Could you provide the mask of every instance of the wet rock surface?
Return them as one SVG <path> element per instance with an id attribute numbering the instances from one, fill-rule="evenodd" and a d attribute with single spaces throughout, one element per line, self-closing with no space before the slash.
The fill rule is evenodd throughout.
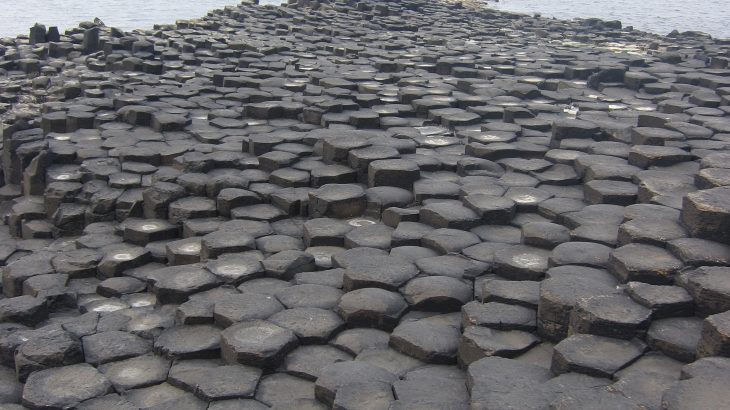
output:
<path id="1" fill-rule="evenodd" d="M 419 409 L 728 408 L 727 377 L 730 346 L 730 77 L 727 42 L 691 33 L 662 38 L 596 20 L 559 21 L 497 12 L 470 3 L 418 1 L 295 1 L 279 8 L 247 1 L 186 22 L 127 32 L 88 21 L 64 33 L 36 24 L 28 36 L 0 39 L 0 116 L 3 126 L 0 199 L 0 407 L 44 409 L 240 409 Z"/>

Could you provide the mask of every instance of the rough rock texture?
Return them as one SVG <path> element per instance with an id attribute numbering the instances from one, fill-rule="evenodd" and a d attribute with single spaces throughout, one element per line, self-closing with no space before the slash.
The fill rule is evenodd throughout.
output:
<path id="1" fill-rule="evenodd" d="M 0 39 L 0 216 L 0 407 L 44 409 L 490 409 L 727 409 L 730 345 L 730 45 L 695 32 L 654 36 L 595 19 L 564 21 L 496 12 L 475 1 L 291 0 L 284 6 L 260 6 L 248 0 L 196 19 L 127 32 L 88 21 L 63 33 L 38 23 L 23 37 Z"/>

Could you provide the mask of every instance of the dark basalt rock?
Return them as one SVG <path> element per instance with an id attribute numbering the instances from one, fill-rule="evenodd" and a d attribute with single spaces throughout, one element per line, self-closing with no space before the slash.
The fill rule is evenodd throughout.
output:
<path id="1" fill-rule="evenodd" d="M 188 359 L 216 357 L 220 351 L 220 330 L 214 326 L 208 325 L 197 325 L 195 326 L 180 326 L 167 329 L 159 336 L 155 342 L 155 350 L 164 355 L 170 358 L 177 358 Z"/>
<path id="2" fill-rule="evenodd" d="M 634 302 L 628 297 L 624 295 L 601 295 L 580 299 L 571 313 L 569 333 L 583 333 L 600 335 L 609 337 L 629 339 L 635 336 L 648 326 L 652 312 L 648 309 Z"/>
<path id="3" fill-rule="evenodd" d="M 61 408 L 69 406 L 75 406 L 82 401 L 104 395 L 111 391 L 112 385 L 106 377 L 87 363 L 44 370 L 31 374 L 26 382 L 26 386 L 23 392 L 23 403 L 32 408 Z"/>
<path id="4" fill-rule="evenodd" d="M 657 36 L 593 18 L 568 21 L 503 13 L 474 2 L 300 0 L 276 7 L 248 1 L 208 13 L 202 18 L 127 33 L 95 20 L 65 32 L 35 24 L 24 36 L 3 39 L 0 49 L 0 119 L 3 139 L 0 196 L 0 266 L 4 299 L 0 298 L 0 399 L 3 408 L 176 409 L 467 409 L 728 408 L 727 377 L 730 249 L 728 239 L 730 108 L 727 42 L 692 33 Z"/>
<path id="5" fill-rule="evenodd" d="M 170 361 L 158 356 L 150 355 L 144 355 L 128 359 L 114 362 L 99 366 L 99 370 L 104 374 L 117 389 L 126 390 L 154 385 L 166 381 L 170 367 Z"/>
<path id="6" fill-rule="evenodd" d="M 330 364 L 340 362 L 351 360 L 352 358 L 348 353 L 331 346 L 323 346 L 314 345 L 310 346 L 301 346 L 287 355 L 282 366 L 287 373 L 309 380 L 316 380 L 319 376 L 324 368 Z"/>
<path id="7" fill-rule="evenodd" d="M 705 315 L 726 312 L 730 294 L 727 282 L 727 276 L 728 268 L 724 267 L 716 267 L 708 266 L 684 272 L 679 275 L 677 279 L 678 285 L 687 290 L 693 298 L 698 313 Z"/>
<path id="8" fill-rule="evenodd" d="M 351 291 L 345 294 L 340 298 L 336 308 L 337 313 L 351 326 L 364 326 L 390 330 L 394 328 L 408 307 L 408 305 L 401 295 L 386 290 L 377 288 L 364 288 Z"/>
<path id="9" fill-rule="evenodd" d="M 356 361 L 348 361 L 346 362 L 334 363 L 324 368 L 315 385 L 315 394 L 318 399 L 325 403 L 331 403 L 335 400 L 335 396 L 342 387 L 355 383 L 370 382 L 380 382 L 389 385 L 393 383 L 396 379 L 394 375 L 386 370 L 369 364 Z"/>
<path id="10" fill-rule="evenodd" d="M 454 363 L 456 360 L 456 356 L 459 340 L 460 332 L 455 328 L 446 324 L 430 323 L 423 321 L 407 322 L 402 324 L 394 329 L 390 339 L 390 345 L 396 350 L 402 353 L 428 363 L 443 364 Z"/>
<path id="11" fill-rule="evenodd" d="M 571 371 L 586 374 L 593 376 L 610 378 L 615 373 L 640 356 L 647 347 L 639 340 L 623 340 L 585 334 L 577 334 L 565 339 L 556 345 L 551 366 L 552 371 L 559 374 Z"/>
<path id="12" fill-rule="evenodd" d="M 97 365 L 129 358 L 141 355 L 149 352 L 152 348 L 152 344 L 138 336 L 120 331 L 112 331 L 108 332 L 102 332 L 87 336 L 82 339 L 85 358 L 88 363 Z"/>
<path id="13" fill-rule="evenodd" d="M 238 365 L 210 366 L 203 366 L 197 367 L 193 365 L 188 367 L 181 365 L 172 367 L 169 378 L 170 383 L 183 389 L 190 391 L 200 398 L 207 401 L 224 399 L 247 398 L 253 397 L 261 375 L 261 370 L 253 367 Z"/>
<path id="14" fill-rule="evenodd" d="M 221 347 L 224 360 L 230 363 L 240 363 L 246 365 L 267 368 L 276 366 L 290 350 L 296 347 L 298 343 L 295 335 L 292 331 L 268 322 L 260 321 L 245 321 L 230 327 L 223 331 L 221 335 Z"/>
<path id="15" fill-rule="evenodd" d="M 470 326 L 465 329 L 460 341 L 458 352 L 458 359 L 460 363 L 467 365 L 482 358 L 494 356 L 507 357 L 514 357 L 525 352 L 538 343 L 539 339 L 535 336 L 529 333 L 515 330 L 507 331 L 502 331 L 479 326 Z"/>

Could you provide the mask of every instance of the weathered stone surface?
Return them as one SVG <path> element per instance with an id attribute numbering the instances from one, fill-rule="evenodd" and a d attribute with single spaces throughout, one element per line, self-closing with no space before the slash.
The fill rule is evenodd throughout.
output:
<path id="1" fill-rule="evenodd" d="M 569 333 L 584 333 L 617 338 L 631 339 L 649 326 L 652 311 L 637 303 L 627 296 L 615 294 L 616 295 L 601 295 L 580 299 L 571 313 Z"/>
<path id="2" fill-rule="evenodd" d="M 459 340 L 459 330 L 446 324 L 430 323 L 423 321 L 416 321 L 403 323 L 394 329 L 390 339 L 390 345 L 399 352 L 418 359 L 427 363 L 442 364 L 454 363 L 456 360 L 456 356 Z"/>
<path id="3" fill-rule="evenodd" d="M 276 366 L 284 357 L 290 351 L 298 345 L 297 337 L 293 331 L 265 321 L 255 320 L 238 323 L 224 330 L 221 334 L 221 348 L 223 358 L 230 363 L 240 363 L 246 365 L 266 368 Z"/>
<path id="4" fill-rule="evenodd" d="M 371 382 L 380 382 L 390 385 L 397 379 L 394 375 L 386 370 L 369 364 L 356 361 L 349 361 L 332 364 L 324 368 L 320 376 L 316 381 L 315 386 L 315 394 L 318 399 L 325 403 L 333 403 L 336 395 L 340 388 L 354 383 Z"/>
<path id="5" fill-rule="evenodd" d="M 702 320 L 698 318 L 690 317 L 688 318 L 668 318 L 654 321 L 648 331 L 646 339 L 648 345 L 654 349 L 661 351 L 668 356 L 680 361 L 689 362 L 694 360 L 698 343 L 700 339 L 702 327 Z"/>
<path id="6" fill-rule="evenodd" d="M 730 239 L 727 235 L 728 219 L 728 210 L 727 206 L 730 195 L 730 190 L 724 187 L 705 190 L 690 193 L 684 197 L 682 208 L 682 221 L 689 229 L 692 235 L 700 238 L 712 240 L 727 244 L 730 243 Z"/>
<path id="7" fill-rule="evenodd" d="M 534 281 L 516 281 L 494 280 L 488 279 L 483 282 L 482 298 L 482 302 L 497 302 L 518 305 L 530 308 L 538 308 L 540 290 L 540 282 Z"/>
<path id="8" fill-rule="evenodd" d="M 134 389 L 126 393 L 126 398 L 134 405 L 138 408 L 147 408 L 168 407 L 196 409 L 200 409 L 205 408 L 206 403 L 196 398 L 192 393 L 188 393 L 168 383 L 163 383 L 157 385 L 144 388 Z"/>
<path id="9" fill-rule="evenodd" d="M 149 352 L 152 348 L 152 344 L 138 336 L 128 333 L 120 331 L 112 331 L 108 332 L 102 332 L 87 336 L 82 339 L 86 362 L 97 365 L 129 358 L 141 355 Z"/>
<path id="10" fill-rule="evenodd" d="M 394 400 L 394 396 L 390 385 L 386 383 L 376 382 L 371 382 L 367 383 L 354 383 L 343 386 L 337 390 L 333 404 L 333 409 L 343 410 L 346 409 L 367 409 L 384 408 L 389 407 Z"/>
<path id="11" fill-rule="evenodd" d="M 291 331 L 297 336 L 302 344 L 320 344 L 325 342 L 345 324 L 339 315 L 329 310 L 314 308 L 295 308 L 293 309 L 287 309 L 273 315 L 269 320 L 273 323 Z"/>
<path id="12" fill-rule="evenodd" d="M 261 370 L 253 367 L 236 365 L 210 366 L 197 366 L 192 365 L 187 368 L 173 367 L 169 377 L 170 383 L 193 393 L 200 398 L 206 401 L 253 397 L 257 385 L 261 376 Z"/>
<path id="13" fill-rule="evenodd" d="M 552 376 L 549 369 L 509 359 L 498 357 L 488 357 L 471 363 L 467 369 L 467 385 L 471 398 L 471 406 L 476 407 L 485 406 L 487 402 L 516 390 L 521 389 L 532 388 L 536 385 L 548 381 Z"/>
<path id="14" fill-rule="evenodd" d="M 278 7 L 249 1 L 210 12 L 203 18 L 128 33 L 95 20 L 63 33 L 36 24 L 27 36 L 7 37 L 0 46 L 0 116 L 3 122 L 0 251 L 3 295 L 0 313 L 0 402 L 23 403 L 30 408 L 149 409 L 482 409 L 725 408 L 726 314 L 730 309 L 728 227 L 730 112 L 727 42 L 690 32 L 656 36 L 597 19 L 560 20 L 507 14 L 475 2 L 429 2 L 421 0 L 342 2 L 301 0 Z M 37 405 L 18 397 L 19 383 L 43 372 L 75 366 L 86 361 L 110 380 L 79 403 Z M 60 375 L 51 384 L 75 388 L 74 377 Z M 680 374 L 681 364 L 699 358 L 695 366 Z"/>
<path id="15" fill-rule="evenodd" d="M 283 370 L 292 375 L 309 380 L 316 380 L 326 366 L 333 363 L 351 360 L 353 358 L 348 353 L 331 346 L 323 346 L 313 345 L 311 346 L 301 346 L 287 355 L 282 365 Z"/>
<path id="16" fill-rule="evenodd" d="M 310 193 L 310 208 L 309 212 L 312 217 L 322 217 L 345 218 L 358 216 L 364 213 L 366 206 L 366 199 L 365 192 L 360 186 L 351 184 L 327 184 Z"/>
<path id="17" fill-rule="evenodd" d="M 23 403 L 32 408 L 62 408 L 70 406 L 75 406 L 82 401 L 103 395 L 111 391 L 112 385 L 106 377 L 87 363 L 68 366 L 44 370 L 31 374 L 26 382 L 23 394 Z M 73 383 L 68 382 L 73 379 Z"/>
<path id="18" fill-rule="evenodd" d="M 345 290 L 352 290 L 367 287 L 377 287 L 389 290 L 394 290 L 418 274 L 416 265 L 401 259 L 387 256 L 364 255 L 361 257 L 350 258 L 346 263 L 343 279 L 343 285 Z"/>
<path id="19" fill-rule="evenodd" d="M 696 238 L 678 238 L 667 243 L 667 248 L 686 265 L 691 266 L 730 265 L 730 248 L 726 245 L 712 241 Z"/>
<path id="20" fill-rule="evenodd" d="M 428 365 L 409 371 L 402 380 L 396 381 L 392 387 L 398 399 L 396 403 L 406 408 L 421 406 L 432 406 L 447 405 L 459 408 L 467 406 L 469 397 L 466 385 L 466 373 L 455 366 L 437 365 Z"/>
<path id="21" fill-rule="evenodd" d="M 609 270 L 618 278 L 622 281 L 640 281 L 658 285 L 671 283 L 674 274 L 683 267 L 682 262 L 665 250 L 652 245 L 636 244 L 629 244 L 616 249 L 611 254 L 608 263 Z"/>
<path id="22" fill-rule="evenodd" d="M 42 329 L 29 335 L 24 336 L 20 335 L 19 344 L 14 352 L 15 373 L 13 378 L 24 382 L 32 372 L 48 368 L 83 363 L 84 355 L 81 343 L 73 334 L 57 328 L 50 329 Z"/>
<path id="23" fill-rule="evenodd" d="M 685 289 L 677 286 L 670 286 L 652 285 L 640 282 L 627 282 L 626 292 L 634 301 L 652 310 L 652 317 L 656 319 L 675 316 L 686 316 L 694 312 L 694 307 L 692 297 Z"/>
<path id="24" fill-rule="evenodd" d="M 728 356 L 730 351 L 730 311 L 709 316 L 705 319 L 702 326 L 702 330 L 699 342 L 697 346 L 697 356 L 701 357 L 712 356 Z"/>
<path id="25" fill-rule="evenodd" d="M 191 294 L 210 289 L 218 285 L 219 279 L 214 275 L 205 269 L 197 267 L 194 265 L 185 265 L 183 266 L 169 267 L 156 270 L 150 274 L 152 282 L 152 291 L 162 303 L 182 303 L 186 301 Z"/>
<path id="26" fill-rule="evenodd" d="M 220 330 L 214 326 L 206 325 L 196 325 L 194 326 L 180 326 L 171 328 L 166 330 L 159 336 L 155 342 L 155 350 L 170 358 L 178 358 L 187 359 L 216 357 L 220 351 Z"/>
<path id="27" fill-rule="evenodd" d="M 669 388 L 662 398 L 662 405 L 668 408 L 689 409 L 699 405 L 708 408 L 722 408 L 730 404 L 730 397 L 721 389 L 726 379 L 712 379 L 696 378 L 694 379 L 681 381 Z"/>
<path id="28" fill-rule="evenodd" d="M 703 315 L 719 313 L 726 311 L 730 309 L 730 285 L 727 275 L 730 269 L 723 267 L 716 267 L 708 266 L 680 273 L 677 280 L 679 285 L 688 291 L 693 298 L 698 312 Z"/>
<path id="29" fill-rule="evenodd" d="M 338 302 L 343 294 L 341 290 L 331 286 L 326 286 L 315 284 L 300 284 L 283 289 L 276 293 L 276 297 L 282 304 L 288 308 L 305 307 L 310 307 L 326 309 L 333 308 Z"/>
<path id="30" fill-rule="evenodd" d="M 536 336 L 526 332 L 513 330 L 509 331 L 502 331 L 479 326 L 470 326 L 465 328 L 459 344 L 458 353 L 458 359 L 460 364 L 467 365 L 486 357 L 497 356 L 511 358 L 523 353 L 540 342 Z"/>
<path id="31" fill-rule="evenodd" d="M 447 228 L 439 228 L 428 233 L 422 237 L 421 242 L 424 246 L 433 249 L 442 254 L 457 252 L 476 244 L 480 242 L 479 237 L 475 234 L 469 232 Z"/>
<path id="32" fill-rule="evenodd" d="M 340 349 L 353 355 L 357 355 L 366 350 L 383 350 L 387 348 L 389 341 L 389 333 L 381 330 L 368 328 L 354 328 L 341 331 L 331 342 L 332 345 Z"/>
<path id="33" fill-rule="evenodd" d="M 3 367 L 0 367 L 0 379 L 2 382 L 0 385 L 0 399 L 4 403 L 8 403 L 8 407 L 12 403 L 18 403 L 21 399 L 24 385 L 16 380 L 16 376 L 12 369 Z M 16 405 L 20 408 L 23 406 Z"/>
<path id="34" fill-rule="evenodd" d="M 331 218 L 316 218 L 304 222 L 304 238 L 305 246 L 344 246 L 344 235 L 353 229 L 354 227 L 339 220 Z"/>
<path id="35" fill-rule="evenodd" d="M 227 253 L 243 252 L 255 249 L 256 247 L 254 238 L 244 233 L 233 231 L 220 230 L 203 236 L 202 240 L 201 259 L 204 260 L 213 259 Z"/>
<path id="36" fill-rule="evenodd" d="M 299 400 L 314 400 L 314 383 L 301 378 L 282 373 L 276 373 L 264 377 L 260 382 L 255 396 L 257 401 L 268 406 L 280 406 L 285 407 L 291 405 Z"/>
<path id="37" fill-rule="evenodd" d="M 548 260 L 550 252 L 539 248 L 523 245 L 515 245 L 513 246 L 496 251 L 494 255 L 494 272 L 503 277 L 515 280 L 533 280 L 541 278 L 548 268 Z"/>
<path id="38" fill-rule="evenodd" d="M 551 368 L 553 372 L 558 374 L 572 371 L 598 377 L 604 377 L 608 378 L 640 356 L 646 348 L 645 344 L 638 339 L 624 340 L 585 334 L 576 334 L 558 343 L 555 347 Z"/>
<path id="39" fill-rule="evenodd" d="M 109 363 L 99 366 L 99 370 L 106 376 L 116 389 L 125 390 L 149 386 L 166 381 L 170 367 L 170 361 L 158 356 L 150 355 L 144 355 L 128 359 Z"/>
<path id="40" fill-rule="evenodd" d="M 456 202 L 452 203 L 448 202 L 437 202 L 421 207 L 419 213 L 420 221 L 437 228 L 450 228 L 467 230 L 477 226 L 481 223 L 479 215 L 470 209 Z"/>
<path id="41" fill-rule="evenodd" d="M 337 304 L 336 311 L 350 326 L 362 326 L 373 327 L 386 330 L 392 330 L 396 325 L 408 307 L 406 300 L 399 294 L 382 289 L 376 288 L 362 288 L 347 293 L 342 296 Z"/>
<path id="42" fill-rule="evenodd" d="M 551 277 L 543 281 L 540 285 L 540 300 L 538 310 L 537 325 L 539 334 L 551 340 L 559 341 L 567 336 L 571 313 L 580 299 L 597 295 L 605 295 L 615 293 L 614 283 L 609 275 L 600 271 L 591 270 L 591 268 L 582 268 L 578 267 L 565 272 L 564 276 Z M 604 279 L 604 275 L 608 276 L 608 280 Z M 589 277 L 592 273 L 596 277 Z"/>
<path id="43" fill-rule="evenodd" d="M 523 306 L 515 305 L 511 305 L 495 302 L 481 303 L 474 301 L 466 304 L 461 308 L 462 324 L 464 327 L 473 325 L 489 327 L 502 330 L 518 330 L 533 331 L 536 326 L 536 312 L 532 309 Z"/>
<path id="44" fill-rule="evenodd" d="M 472 299 L 473 291 L 471 287 L 462 280 L 446 276 L 429 276 L 412 279 L 403 287 L 401 291 L 409 305 L 413 308 L 419 310 L 443 312 L 458 311 L 462 305 Z"/>
<path id="45" fill-rule="evenodd" d="M 208 261 L 204 266 L 226 284 L 237 285 L 247 280 L 255 278 L 263 275 L 264 269 L 261 263 L 264 257 L 260 253 L 254 252 L 226 254 L 222 255 L 216 259 Z"/>
<path id="46" fill-rule="evenodd" d="M 232 325 L 237 322 L 259 319 L 264 320 L 276 313 L 284 309 L 275 297 L 250 292 L 237 295 L 232 295 L 225 298 L 214 303 L 213 312 L 215 323 L 224 328 Z"/>
<path id="47" fill-rule="evenodd" d="M 36 325 L 47 318 L 48 314 L 48 309 L 45 299 L 24 295 L 0 300 L 0 321 L 9 321 L 32 326 Z"/>

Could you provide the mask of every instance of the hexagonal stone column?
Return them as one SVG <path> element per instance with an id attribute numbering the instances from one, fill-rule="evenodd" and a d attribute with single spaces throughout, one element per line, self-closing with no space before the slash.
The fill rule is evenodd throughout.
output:
<path id="1" fill-rule="evenodd" d="M 390 290 L 395 290 L 418 274 L 418 268 L 413 264 L 401 259 L 388 256 L 370 255 L 362 255 L 364 256 L 354 257 L 349 260 L 345 266 L 346 270 L 343 277 L 343 288 L 348 291 L 361 288 L 375 287 Z"/>
<path id="2" fill-rule="evenodd" d="M 294 332 L 269 322 L 258 320 L 253 320 L 236 324 L 224 330 L 221 334 L 221 351 L 223 359 L 230 363 L 239 363 L 264 368 L 272 368 L 277 366 L 286 355 L 298 345 L 298 340 Z"/>
<path id="3" fill-rule="evenodd" d="M 730 310 L 730 280 L 730 267 L 723 267 L 704 266 L 696 269 L 683 272 L 677 277 L 677 284 L 685 289 L 693 296 L 696 309 L 700 315 L 707 315 L 721 313 Z"/>
<path id="4" fill-rule="evenodd" d="M 390 338 L 390 345 L 396 350 L 402 353 L 428 363 L 446 364 L 455 363 L 460 335 L 460 330 L 447 324 L 431 323 L 424 320 L 412 322 L 404 322 L 395 328 Z"/>
<path id="5" fill-rule="evenodd" d="M 532 334 L 527 332 L 515 330 L 506 331 L 498 330 L 480 326 L 469 326 L 465 328 L 460 340 L 458 351 L 458 361 L 463 365 L 468 365 L 476 361 L 486 357 L 496 356 L 512 358 L 525 352 L 540 342 L 539 338 Z"/>
<path id="6" fill-rule="evenodd" d="M 555 345 L 551 368 L 554 373 L 559 374 L 570 372 L 584 373 L 592 376 L 610 378 L 618 371 L 639 357 L 646 349 L 646 345 L 638 339 L 626 340 L 583 334 L 577 334 L 570 337 Z"/>
<path id="7" fill-rule="evenodd" d="M 397 324 L 400 318 L 409 306 L 400 294 L 377 288 L 365 288 L 352 291 L 341 296 L 336 308 L 336 312 L 351 326 L 356 326 L 373 327 L 386 330 L 392 330 Z"/>
<path id="8" fill-rule="evenodd" d="M 683 199 L 681 217 L 683 222 L 689 229 L 692 236 L 708 239 L 728 244 L 730 244 L 730 188 L 722 187 L 693 192 L 686 195 Z"/>
<path id="9" fill-rule="evenodd" d="M 388 159 L 384 160 L 377 160 L 370 163 L 368 167 L 368 187 L 383 186 L 393 186 L 408 189 L 412 189 L 413 185 L 420 177 L 420 170 L 417 163 L 409 160 L 399 159 Z"/>
<path id="10" fill-rule="evenodd" d="M 590 296 L 610 294 L 615 292 L 615 287 L 604 282 L 587 277 L 591 272 L 591 268 L 581 267 L 575 276 L 552 277 L 540 282 L 540 295 L 537 322 L 538 333 L 547 340 L 560 341 L 568 335 L 569 319 L 572 311 L 579 300 Z"/>
<path id="11" fill-rule="evenodd" d="M 169 328 L 163 331 L 154 343 L 155 351 L 172 359 L 193 359 L 218 357 L 220 354 L 220 330 L 216 327 L 212 325 L 186 325 Z"/>
<path id="12" fill-rule="evenodd" d="M 705 320 L 702 329 L 701 337 L 697 349 L 697 356 L 701 357 L 712 356 L 730 356 L 730 311 L 709 316 Z"/>
<path id="13" fill-rule="evenodd" d="M 702 319 L 695 317 L 673 317 L 653 321 L 647 333 L 646 341 L 651 348 L 662 352 L 667 356 L 680 361 L 687 362 L 695 361 L 698 344 L 701 338 L 703 323 Z"/>
<path id="14" fill-rule="evenodd" d="M 27 295 L 23 295 L 6 299 L 0 300 L 0 322 L 4 322 L 8 321 L 20 323 L 30 326 L 34 326 L 46 319 L 49 313 L 48 307 L 44 298 L 38 298 Z"/>
<path id="15" fill-rule="evenodd" d="M 86 362 L 97 365 L 125 359 L 132 357 L 139 356 L 148 352 L 153 348 L 151 342 L 133 334 L 121 331 L 110 331 L 108 332 L 102 332 L 87 336 L 82 338 L 84 351 Z"/>
<path id="16" fill-rule="evenodd" d="M 23 393 L 23 403 L 30 408 L 39 409 L 57 409 L 74 407 L 83 401 L 106 394 L 112 389 L 112 385 L 106 377 L 89 364 L 78 364 L 69 366 L 48 369 L 36 372 L 30 375 L 26 383 Z"/>
<path id="17" fill-rule="evenodd" d="M 629 296 L 617 294 L 615 295 L 601 295 L 580 299 L 572 312 L 570 320 L 570 333 L 586 333 L 616 338 L 629 339 L 637 335 L 638 331 L 645 331 L 649 325 L 652 311 L 636 303 Z"/>
<path id="18" fill-rule="evenodd" d="M 220 282 L 219 278 L 208 271 L 195 265 L 182 265 L 156 269 L 151 275 L 152 284 L 151 291 L 156 294 L 161 303 L 184 303 L 188 298 L 192 294 L 212 288 L 218 285 Z"/>
<path id="19" fill-rule="evenodd" d="M 486 404 L 496 396 L 506 394 L 511 391 L 522 389 L 531 389 L 549 380 L 553 377 L 549 369 L 520 361 L 497 357 L 489 357 L 472 362 L 468 367 L 466 383 L 471 397 L 472 408 L 486 408 Z"/>
<path id="20" fill-rule="evenodd" d="M 326 184 L 315 191 L 309 193 L 310 200 L 309 207 L 310 216 L 314 218 L 326 217 L 341 218 L 347 218 L 362 215 L 366 208 L 367 203 L 364 189 L 358 185 L 350 184 Z"/>
<path id="21" fill-rule="evenodd" d="M 256 248 L 255 239 L 247 233 L 236 231 L 219 230 L 203 236 L 201 246 L 201 260 L 206 260 L 216 258 L 226 253 L 234 253 L 252 250 Z"/>
<path id="22" fill-rule="evenodd" d="M 389 385 L 395 381 L 397 377 L 385 369 L 360 361 L 346 361 L 332 364 L 323 369 L 321 374 L 315 384 L 315 395 L 317 399 L 327 404 L 331 404 L 334 400 L 335 396 L 339 389 L 345 386 L 357 383 L 374 382 L 380 382 Z"/>
<path id="23" fill-rule="evenodd" d="M 609 257 L 608 268 L 613 274 L 623 282 L 632 281 L 640 281 L 652 284 L 667 284 L 671 283 L 674 274 L 683 267 L 682 262 L 664 249 L 655 246 L 642 244 L 629 244 L 614 250 Z"/>
<path id="24" fill-rule="evenodd" d="M 211 366 L 207 364 L 202 366 L 191 363 L 182 362 L 175 365 L 170 372 L 169 379 L 171 384 L 192 392 L 201 399 L 208 401 L 253 397 L 262 373 L 261 369 L 237 364 L 220 366 Z"/>

